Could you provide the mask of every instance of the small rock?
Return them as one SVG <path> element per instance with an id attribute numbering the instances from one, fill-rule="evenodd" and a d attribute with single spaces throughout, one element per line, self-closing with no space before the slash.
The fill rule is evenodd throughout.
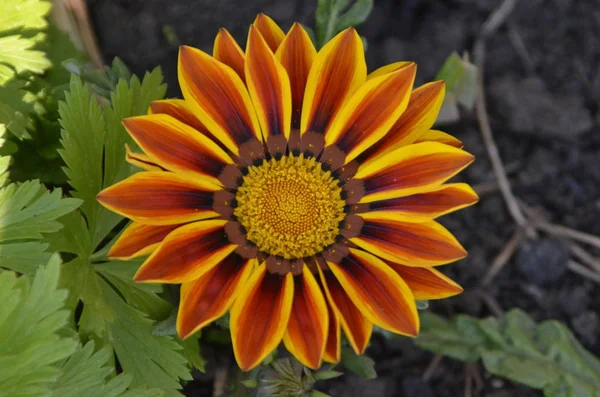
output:
<path id="1" fill-rule="evenodd" d="M 551 93 L 547 90 L 543 81 L 539 78 L 535 77 L 520 79 L 510 76 L 507 76 L 493 80 L 490 86 L 490 94 L 497 108 L 503 119 L 501 123 L 508 125 L 509 129 L 515 132 L 535 135 L 545 138 L 556 138 L 572 140 L 591 129 L 594 124 L 590 112 L 584 105 L 584 101 L 580 96 L 567 94 L 563 95 Z"/>
<path id="2" fill-rule="evenodd" d="M 541 286 L 550 284 L 558 280 L 563 276 L 567 269 L 567 262 L 570 256 L 568 247 L 561 240 L 553 239 L 541 239 L 534 241 L 530 241 L 522 245 L 517 254 L 515 259 L 517 267 L 521 274 L 530 282 L 536 285 Z"/>
<path id="3" fill-rule="evenodd" d="M 420 378 L 405 378 L 402 383 L 403 395 L 406 397 L 433 397 L 433 392 L 429 384 Z"/>
<path id="4" fill-rule="evenodd" d="M 599 335 L 597 330 L 600 329 L 600 317 L 596 312 L 592 311 L 586 311 L 581 314 L 572 320 L 572 327 L 583 343 L 589 346 L 593 346 L 597 343 Z"/>

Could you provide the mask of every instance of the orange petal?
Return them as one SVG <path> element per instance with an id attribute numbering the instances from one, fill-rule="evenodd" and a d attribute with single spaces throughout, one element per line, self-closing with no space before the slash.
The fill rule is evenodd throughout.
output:
<path id="1" fill-rule="evenodd" d="M 463 288 L 455 282 L 434 268 L 420 267 L 410 267 L 401 265 L 391 262 L 385 262 L 396 271 L 409 287 L 413 293 L 416 300 L 429 300 L 447 298 L 458 294 L 462 292 Z"/>
<path id="2" fill-rule="evenodd" d="M 283 339 L 286 348 L 304 365 L 313 369 L 318 369 L 321 364 L 327 340 L 329 322 L 327 305 L 320 288 L 308 267 L 304 266 L 301 276 L 294 277 L 294 294 L 292 310 L 286 332 Z"/>
<path id="3" fill-rule="evenodd" d="M 363 314 L 366 318 L 374 324 L 392 332 L 410 336 L 417 336 L 419 328 L 419 319 L 413 294 L 407 284 L 393 270 L 380 259 L 362 250 L 350 249 L 350 255 L 344 258 L 339 265 L 328 261 L 329 267 L 355 305 Z"/>
<path id="4" fill-rule="evenodd" d="M 386 200 L 369 203 L 369 211 L 360 215 L 365 219 L 389 219 L 407 222 L 426 222 L 443 215 L 474 204 L 478 201 L 478 196 L 468 184 L 461 183 L 442 185 L 428 192 Z"/>
<path id="5" fill-rule="evenodd" d="M 246 260 L 235 254 L 231 254 L 220 263 L 196 280 L 188 282 L 182 284 L 180 294 L 180 302 L 177 319 L 177 334 L 183 339 L 195 333 L 203 327 L 225 314 L 248 279 L 252 271 L 255 260 Z"/>
<path id="6" fill-rule="evenodd" d="M 417 267 L 429 267 L 453 262 L 466 256 L 466 251 L 449 231 L 435 221 L 423 223 L 408 223 L 387 219 L 365 220 L 358 237 L 349 238 L 352 242 L 367 251 L 382 258 L 397 263 Z"/>
<path id="7" fill-rule="evenodd" d="M 128 144 L 125 144 L 126 154 L 126 161 L 133 165 L 146 171 L 164 171 L 165 169 L 150 159 L 146 154 L 142 153 L 133 152 Z"/>
<path id="8" fill-rule="evenodd" d="M 445 93 L 445 85 L 443 81 L 438 81 L 423 85 L 412 92 L 407 108 L 390 129 L 387 135 L 369 150 L 365 153 L 367 161 L 392 151 L 400 147 L 408 145 L 415 142 L 419 137 L 432 127 L 437 117 L 442 104 Z"/>
<path id="9" fill-rule="evenodd" d="M 294 23 L 292 27 L 279 47 L 276 54 L 277 59 L 286 70 L 289 77 L 291 87 L 292 109 L 292 129 L 299 129 L 301 116 L 302 103 L 309 72 L 317 53 L 311 40 L 308 34 L 299 23 Z"/>
<path id="10" fill-rule="evenodd" d="M 312 65 L 307 82 L 303 101 L 301 123 L 301 134 L 309 131 L 324 132 L 345 101 L 366 81 L 366 67 L 363 44 L 358 34 L 352 27 L 341 32 L 325 45 L 318 53 Z"/>
<path id="11" fill-rule="evenodd" d="M 97 196 L 97 200 L 106 208 L 121 215 L 141 223 L 155 225 L 167 225 L 178 224 L 219 216 L 213 209 L 213 193 L 221 188 L 215 185 L 197 178 L 193 178 L 169 172 L 158 172 L 150 171 L 137 173 L 122 181 L 100 192 Z"/>
<path id="12" fill-rule="evenodd" d="M 463 148 L 463 143 L 459 140 L 451 135 L 441 131 L 437 130 L 428 130 L 417 138 L 414 143 L 427 142 L 429 141 L 442 143 L 451 146 L 461 149 Z"/>
<path id="13" fill-rule="evenodd" d="M 196 222 L 182 226 L 166 236 L 160 245 L 142 265 L 134 277 L 134 281 L 145 282 L 180 283 L 196 280 L 217 265 L 236 249 L 237 245 L 229 243 L 224 231 L 225 220 L 208 220 L 206 221 Z"/>
<path id="14" fill-rule="evenodd" d="M 469 165 L 475 159 L 471 154 L 453 147 L 435 142 L 425 142 L 399 148 L 385 155 L 376 158 L 372 161 L 361 164 L 354 178 L 364 180 L 365 195 L 360 202 L 364 203 L 411 195 L 417 193 L 429 191 L 437 187 Z"/>
<path id="15" fill-rule="evenodd" d="M 275 53 L 281 43 L 284 39 L 285 35 L 281 29 L 271 18 L 264 14 L 260 12 L 257 16 L 254 22 L 253 21 L 253 26 L 259 31 L 273 53 Z"/>
<path id="16" fill-rule="evenodd" d="M 363 84 L 341 109 L 325 132 L 325 141 L 326 145 L 336 144 L 346 155 L 346 164 L 383 137 L 404 111 L 408 103 L 416 72 L 416 66 L 413 64 L 408 66 L 372 79 Z"/>
<path id="17" fill-rule="evenodd" d="M 323 356 L 323 360 L 329 363 L 338 363 L 341 358 L 341 337 L 340 322 L 338 316 L 333 309 L 329 303 L 327 305 L 329 322 L 328 333 L 326 345 L 325 350 Z"/>
<path id="18" fill-rule="evenodd" d="M 149 254 L 153 252 L 158 246 L 161 241 L 172 231 L 181 226 L 180 224 L 172 225 L 146 225 L 134 222 L 126 228 L 110 250 L 108 254 L 109 258 L 116 258 L 125 260 Z"/>
<path id="19" fill-rule="evenodd" d="M 237 363 L 242 370 L 247 371 L 255 367 L 278 346 L 286 330 L 292 307 L 294 292 L 294 283 L 292 273 L 282 276 L 267 273 L 265 264 L 261 264 L 254 272 L 237 297 L 230 311 L 230 327 L 234 353 Z"/>
<path id="20" fill-rule="evenodd" d="M 151 160 L 169 170 L 184 173 L 189 172 L 196 174 L 193 178 L 203 178 L 217 185 L 221 185 L 218 177 L 226 165 L 233 163 L 232 159 L 212 140 L 193 128 L 168 115 L 162 114 L 157 114 L 127 118 L 123 120 L 123 124 L 136 143 L 141 147 Z"/>
<path id="21" fill-rule="evenodd" d="M 379 68 L 372 72 L 367 75 L 367 80 L 387 74 L 393 72 L 410 65 L 414 63 L 413 62 L 401 61 L 402 62 L 397 62 L 390 64 L 384 66 Z"/>
<path id="22" fill-rule="evenodd" d="M 245 58 L 244 53 L 231 34 L 226 29 L 221 28 L 216 36 L 213 49 L 213 57 L 219 61 L 231 67 L 244 82 L 245 80 L 245 70 L 244 72 Z"/>
<path id="23" fill-rule="evenodd" d="M 354 351 L 358 354 L 363 354 L 367 346 L 371 336 L 373 327 L 371 321 L 370 323 L 352 301 L 342 286 L 332 272 L 319 270 L 322 286 L 330 305 L 339 321 L 350 344 Z M 339 335 L 338 338 L 338 345 L 337 349 L 339 350 Z M 339 351 L 338 353 L 338 361 L 339 359 Z"/>
<path id="24" fill-rule="evenodd" d="M 285 68 L 279 63 L 261 35 L 255 27 L 251 25 L 248 38 L 246 64 L 245 68 L 246 78 L 249 93 L 255 107 L 265 140 L 270 136 L 283 135 L 288 139 L 290 134 L 291 114 L 291 95 L 290 82 Z"/>
<path id="25" fill-rule="evenodd" d="M 187 103 L 203 122 L 209 131 L 230 150 L 235 154 L 239 154 L 239 146 L 254 137 L 261 139 L 260 127 L 247 90 L 239 76 L 229 67 L 200 50 L 186 46 L 180 47 L 178 72 L 180 86 Z"/>
<path id="26" fill-rule="evenodd" d="M 206 127 L 195 115 L 185 100 L 177 99 L 169 99 L 165 100 L 153 101 L 150 106 L 150 110 L 149 114 L 165 114 L 169 115 L 201 132 L 203 135 L 212 136 Z"/>

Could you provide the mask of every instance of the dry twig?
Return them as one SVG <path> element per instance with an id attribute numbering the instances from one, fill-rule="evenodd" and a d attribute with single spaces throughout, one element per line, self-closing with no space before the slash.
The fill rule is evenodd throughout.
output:
<path id="1" fill-rule="evenodd" d="M 589 266 L 600 274 L 600 258 L 595 257 L 588 252 L 576 243 L 570 243 L 569 246 L 571 253 L 584 263 Z"/>
<path id="2" fill-rule="evenodd" d="M 568 269 L 574 272 L 595 282 L 600 284 L 600 274 L 575 261 L 571 260 L 568 263 Z"/>
<path id="3" fill-rule="evenodd" d="M 422 376 L 423 381 L 428 381 L 433 375 L 435 371 L 441 362 L 444 356 L 440 355 L 435 355 L 426 369 Z"/>
<path id="4" fill-rule="evenodd" d="M 217 397 L 222 395 L 225 393 L 226 385 L 227 385 L 228 371 L 227 366 L 219 369 L 215 372 L 213 384 L 213 397 Z"/>
<path id="5" fill-rule="evenodd" d="M 481 281 L 480 286 L 484 287 L 490 284 L 491 282 L 512 256 L 521 243 L 522 237 L 522 233 L 521 229 L 517 229 L 493 261 L 491 265 Z"/>

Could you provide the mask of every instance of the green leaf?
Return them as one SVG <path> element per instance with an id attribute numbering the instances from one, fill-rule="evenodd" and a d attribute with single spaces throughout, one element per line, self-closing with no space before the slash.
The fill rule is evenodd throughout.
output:
<path id="1" fill-rule="evenodd" d="M 187 380 L 191 379 L 185 358 L 180 353 L 181 347 L 173 338 L 165 336 L 154 336 L 152 332 L 153 322 L 147 318 L 145 314 L 125 303 L 107 283 L 102 281 L 102 289 L 108 301 L 116 314 L 114 322 L 110 323 L 108 327 L 110 339 L 124 372 L 133 375 L 133 386 L 146 385 L 160 388 L 166 391 L 168 396 L 181 396 L 176 390 L 181 388 L 177 378 Z"/>
<path id="2" fill-rule="evenodd" d="M 524 311 L 515 309 L 496 319 L 492 318 L 480 320 L 465 316 L 458 317 L 449 322 L 431 313 L 423 313 L 422 318 L 421 334 L 416 340 L 417 345 L 434 352 L 463 360 L 474 361 L 481 358 L 487 371 L 533 388 L 543 390 L 546 397 L 594 397 L 600 395 L 600 361 L 583 348 L 566 326 L 556 321 L 547 321 L 537 325 Z"/>
<path id="3" fill-rule="evenodd" d="M 315 380 L 326 380 L 336 378 L 343 375 L 343 373 L 342 372 L 330 370 L 331 371 L 320 371 L 313 374 Z"/>
<path id="4" fill-rule="evenodd" d="M 25 81 L 12 80 L 0 85 L 0 126 L 9 131 L 18 138 L 32 138 L 27 128 L 33 128 L 29 115 L 34 112 L 32 95 L 25 90 Z"/>
<path id="5" fill-rule="evenodd" d="M 11 35 L 13 36 L 0 37 L 0 84 L 3 84 L 18 74 L 25 72 L 29 72 L 38 74 L 42 73 L 51 66 L 50 62 L 46 57 L 44 53 L 40 51 L 32 49 L 37 43 L 32 39 L 23 37 L 19 35 Z"/>
<path id="6" fill-rule="evenodd" d="M 343 348 L 341 356 L 341 362 L 344 367 L 348 370 L 366 379 L 373 379 L 377 378 L 377 374 L 375 370 L 375 361 L 369 357 L 362 355 L 358 355 L 352 350 L 348 348 Z"/>
<path id="7" fill-rule="evenodd" d="M 54 364 L 66 358 L 75 351 L 78 342 L 70 337 L 59 337 L 59 331 L 68 324 L 70 312 L 63 308 L 68 292 L 58 289 L 60 264 L 59 256 L 54 255 L 46 266 L 39 268 L 32 281 L 26 276 L 19 277 L 13 272 L 0 270 L 0 336 L 0 390 L 2 395 L 16 397 L 36 397 L 49 395 L 51 385 L 60 375 L 60 371 Z"/>
<path id="8" fill-rule="evenodd" d="M 48 24 L 46 16 L 50 10 L 51 6 L 50 2 L 38 0 L 0 0 L 0 9 L 2 12 L 0 15 L 0 32 L 14 31 L 20 29 L 37 30 L 45 28 Z"/>
<path id="9" fill-rule="evenodd" d="M 205 372 L 206 368 L 206 362 L 202 356 L 200 350 L 200 346 L 199 339 L 202 333 L 198 332 L 193 335 L 185 339 L 180 341 L 181 345 L 183 349 L 183 353 L 189 363 L 195 368 L 201 372 Z"/>
<path id="10" fill-rule="evenodd" d="M 316 20 L 316 47 L 320 48 L 333 38 L 336 34 L 345 29 L 363 23 L 368 17 L 373 7 L 373 0 L 357 0 L 349 9 L 348 6 L 351 0 L 318 0 L 315 16 Z"/>
<path id="11" fill-rule="evenodd" d="M 29 181 L 19 185 L 12 184 L 0 189 L 0 264 L 4 267 L 13 269 L 22 273 L 33 273 L 37 267 L 49 259 L 50 254 L 44 252 L 48 245 L 41 242 L 43 235 L 58 231 L 63 226 L 56 219 L 74 210 L 81 205 L 81 201 L 73 198 L 62 198 L 61 189 L 56 189 L 50 193 L 43 185 L 36 181 Z"/>
<path id="12" fill-rule="evenodd" d="M 103 348 L 94 353 L 95 345 L 93 341 L 88 343 L 83 347 L 79 347 L 77 351 L 66 360 L 60 368 L 61 376 L 53 386 L 52 397 L 106 397 L 129 396 L 133 394 L 146 397 L 163 396 L 164 392 L 158 389 L 134 390 L 127 391 L 132 382 L 132 376 L 124 373 L 114 377 L 114 369 L 111 364 L 112 356 L 112 350 L 108 348 Z"/>
<path id="13" fill-rule="evenodd" d="M 457 115 L 455 108 L 457 103 L 463 106 L 468 110 L 472 110 L 476 99 L 477 77 L 477 68 L 473 64 L 462 58 L 455 52 L 447 58 L 442 67 L 436 76 L 435 80 L 444 80 L 446 84 L 446 95 L 442 109 L 442 115 L 447 114 L 447 121 L 453 121 L 448 117 Z M 444 110 L 445 106 L 449 110 Z"/>

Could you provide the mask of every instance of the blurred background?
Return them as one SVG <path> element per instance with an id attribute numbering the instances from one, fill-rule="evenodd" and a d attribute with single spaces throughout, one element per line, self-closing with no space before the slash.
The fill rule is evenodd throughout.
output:
<path id="1" fill-rule="evenodd" d="M 600 280 L 598 236 L 600 232 L 600 2 L 596 0 L 520 0 L 500 28 L 487 38 L 485 50 L 484 90 L 495 147 L 481 139 L 481 116 L 474 110 L 461 109 L 460 120 L 439 127 L 463 140 L 466 150 L 476 155 L 476 161 L 460 178 L 472 184 L 481 196 L 480 204 L 441 219 L 469 251 L 469 257 L 443 270 L 465 287 L 465 294 L 430 305 L 430 310 L 445 316 L 461 313 L 482 317 L 518 307 L 526 311 L 536 320 L 559 319 L 570 327 L 583 346 L 600 356 Z M 245 43 L 248 27 L 260 11 L 272 17 L 286 31 L 295 20 L 313 27 L 316 1 L 310 0 L 89 0 L 88 7 L 102 57 L 108 62 L 118 55 L 137 75 L 161 65 L 168 84 L 168 97 L 179 97 L 176 67 L 178 46 L 183 43 L 211 52 L 215 34 L 220 27 L 226 27 L 240 43 Z M 452 51 L 471 53 L 486 20 L 502 0 L 376 0 L 369 19 L 357 29 L 368 41 L 367 59 L 369 70 L 400 60 L 412 60 L 418 63 L 417 85 L 432 80 Z M 539 396 L 543 394 L 486 374 L 480 365 L 468 365 L 446 358 L 439 360 L 433 354 L 417 348 L 409 339 L 375 335 L 367 354 L 376 360 L 377 379 L 368 381 L 351 374 L 329 382 L 323 390 L 334 396 L 417 396 L 421 397 L 474 395 L 496 397 Z M 523 219 L 521 229 L 501 191 L 487 151 L 497 149 Z M 185 389 L 192 396 L 212 395 L 207 390 L 215 373 L 208 372 Z M 206 347 L 202 354 L 210 360 L 206 368 L 217 369 L 222 356 L 216 347 Z"/>

